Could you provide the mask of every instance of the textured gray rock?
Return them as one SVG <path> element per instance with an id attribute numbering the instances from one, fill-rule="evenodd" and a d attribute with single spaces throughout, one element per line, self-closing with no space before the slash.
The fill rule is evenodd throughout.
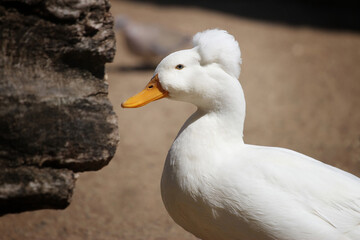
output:
<path id="1" fill-rule="evenodd" d="M 108 1 L 92 1 L 88 0 L 68 1 L 8 0 L 0 2 L 0 173 L 0 213 L 15 212 L 40 208 L 63 208 L 69 204 L 74 183 L 73 172 L 82 171 L 97 170 L 108 164 L 115 152 L 118 139 L 117 120 L 111 104 L 107 97 L 107 85 L 104 79 L 105 63 L 112 61 L 115 53 L 115 37 L 112 29 L 113 20 L 109 10 L 110 6 Z M 40 186 L 34 188 L 34 182 Z M 14 192 L 13 187 L 20 190 Z"/>
<path id="2" fill-rule="evenodd" d="M 75 179 L 72 170 L 44 168 L 40 169 L 35 167 L 20 167 L 18 168 L 6 168 L 0 170 L 0 214 L 12 212 L 19 212 L 27 210 L 32 210 L 44 208 L 52 208 L 56 205 L 56 208 L 65 208 L 69 203 L 69 199 L 72 195 L 72 191 L 75 185 Z"/>

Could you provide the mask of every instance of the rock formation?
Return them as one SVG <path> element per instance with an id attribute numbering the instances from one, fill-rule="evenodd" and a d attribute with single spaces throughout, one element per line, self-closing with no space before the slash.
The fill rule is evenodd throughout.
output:
<path id="1" fill-rule="evenodd" d="M 97 170 L 108 164 L 115 152 L 118 139 L 117 118 L 107 97 L 108 87 L 105 81 L 105 62 L 112 62 L 115 52 L 115 37 L 112 29 L 113 19 L 109 11 L 109 1 L 83 0 L 51 0 L 47 1 L 33 0 L 2 0 L 0 4 L 0 214 L 45 208 L 64 208 L 69 204 L 75 182 L 74 172 Z"/>

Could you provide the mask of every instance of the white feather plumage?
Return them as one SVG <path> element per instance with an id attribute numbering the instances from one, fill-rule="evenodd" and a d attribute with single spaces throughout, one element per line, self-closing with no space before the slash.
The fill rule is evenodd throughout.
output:
<path id="1" fill-rule="evenodd" d="M 238 78 L 240 74 L 241 56 L 241 52 L 238 43 L 233 36 L 227 33 L 227 31 L 217 29 L 213 29 L 197 33 L 193 38 L 193 45 L 198 48 L 198 51 L 201 57 L 201 63 L 205 65 L 207 64 L 218 63 L 225 71 L 233 76 L 233 77 Z"/>

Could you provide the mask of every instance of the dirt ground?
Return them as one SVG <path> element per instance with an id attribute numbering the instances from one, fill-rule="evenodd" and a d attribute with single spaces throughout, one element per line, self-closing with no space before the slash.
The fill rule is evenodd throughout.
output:
<path id="1" fill-rule="evenodd" d="M 166 7 L 148 4 L 116 1 L 111 3 L 113 14 L 125 13 L 134 20 L 162 25 L 189 34 L 215 27 L 227 30 L 236 37 L 242 50 L 243 64 L 240 79 L 244 89 L 247 102 L 247 116 L 245 124 L 245 142 L 253 144 L 287 147 L 351 172 L 360 177 L 360 35 L 352 32 L 319 30 L 306 27 L 294 27 L 245 19 L 234 15 L 196 8 Z M 139 59 L 131 54 L 124 46 L 122 37 L 119 33 L 117 54 L 114 63 L 108 65 L 108 77 L 110 97 L 119 119 L 120 141 L 116 155 L 109 165 L 100 171 L 80 174 L 71 205 L 65 210 L 45 210 L 7 215 L 0 218 L 0 240 L 85 240 L 135 240 L 196 239 L 172 221 L 162 204 L 159 184 L 163 165 L 168 149 L 182 124 L 195 108 L 187 104 L 166 100 L 158 101 L 139 109 L 121 109 L 120 103 L 143 88 L 152 76 L 153 70 L 136 71 L 123 67 L 137 66 Z"/>

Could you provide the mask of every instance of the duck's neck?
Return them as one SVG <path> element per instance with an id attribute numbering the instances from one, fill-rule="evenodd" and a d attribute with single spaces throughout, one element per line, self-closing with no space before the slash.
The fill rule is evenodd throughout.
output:
<path id="1" fill-rule="evenodd" d="M 235 144 L 243 143 L 243 132 L 245 116 L 245 101 L 243 91 L 240 84 L 238 82 L 222 96 L 221 100 L 217 100 L 210 105 L 204 106 L 198 106 L 198 110 L 186 121 L 179 134 L 185 133 L 198 140 L 203 138 L 204 142 L 213 141 L 225 143 L 237 143 Z"/>

